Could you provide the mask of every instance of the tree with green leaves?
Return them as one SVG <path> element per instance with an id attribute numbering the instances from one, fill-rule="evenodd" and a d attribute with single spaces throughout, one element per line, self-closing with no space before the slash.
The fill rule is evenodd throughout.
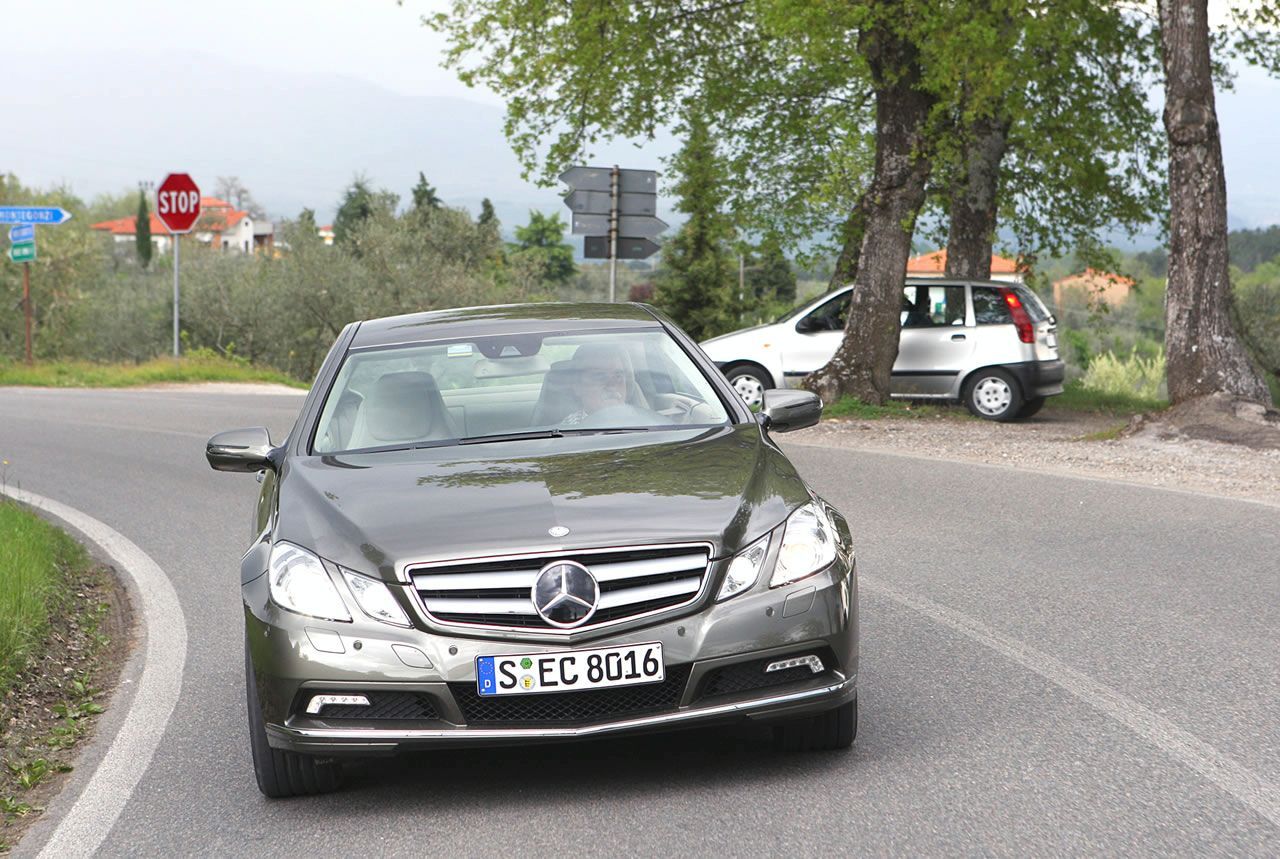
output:
<path id="1" fill-rule="evenodd" d="M 437 194 L 436 189 L 427 182 L 424 173 L 420 171 L 418 181 L 411 191 L 414 210 L 421 212 L 440 209 L 444 203 Z"/>
<path id="2" fill-rule="evenodd" d="M 150 215 L 145 192 L 139 192 L 139 198 L 138 209 L 135 221 L 135 244 L 137 256 L 142 268 L 147 268 L 152 257 L 153 249 L 151 238 Z"/>
<path id="3" fill-rule="evenodd" d="M 498 221 L 494 207 L 491 201 L 487 197 L 482 199 L 481 204 L 481 209 L 477 221 L 479 225 L 487 227 L 493 225 L 496 229 L 498 225 Z"/>
<path id="4" fill-rule="evenodd" d="M 521 161 L 548 181 L 602 138 L 652 136 L 661 125 L 676 123 L 694 100 L 718 130 L 728 166 L 728 206 L 744 230 L 778 235 L 792 247 L 827 232 L 839 252 L 832 285 L 856 284 L 847 337 L 837 361 L 810 382 L 827 400 L 849 393 L 872 402 L 885 398 L 897 345 L 899 292 L 914 228 L 936 167 L 965 162 L 954 139 L 981 117 L 998 117 L 1007 90 L 1020 85 L 1042 92 L 1045 81 L 1033 75 L 1038 58 L 1011 49 L 1051 42 L 1057 4 L 1020 0 L 999 4 L 986 0 L 939 4 L 915 0 L 859 0 L 838 4 L 785 0 L 696 5 L 670 0 L 638 5 L 612 0 L 586 6 L 511 0 L 456 0 L 430 23 L 450 40 L 449 62 L 466 82 L 487 84 L 507 99 L 509 137 Z M 1071 172 L 1064 165 L 1092 144 L 1097 125 L 1087 121 L 1061 160 L 1053 160 L 1052 140 L 1036 145 L 1034 111 L 1057 117 L 1059 127 L 1075 119 L 1053 93 L 1019 102 L 1009 121 L 1009 152 L 1025 152 L 1022 171 L 1001 188 L 1026 194 L 1040 176 L 1061 177 Z M 1063 218 L 1108 208 L 1065 207 L 1060 217 L 1048 193 L 1023 211 L 1029 236 L 1045 223 L 1063 233 Z M 1099 42 L 1112 53 L 1079 52 L 1079 63 L 1109 75 L 1127 61 L 1114 40 Z M 1119 136 L 1151 117 L 1142 111 L 1111 124 Z M 958 186 L 950 169 L 938 174 L 948 189 Z M 1134 106 L 1126 89 L 1117 110 Z M 1133 165 L 1107 163 L 1124 176 Z M 1052 56 L 1071 57 L 1069 47 Z M 1088 0 L 1068 0 L 1084 9 Z"/>
<path id="5" fill-rule="evenodd" d="M 577 272 L 572 246 L 563 241 L 566 225 L 557 214 L 548 216 L 536 211 L 530 211 L 529 223 L 515 228 L 516 243 L 512 247 L 512 257 L 534 262 L 541 268 L 543 280 L 550 285 L 557 286 L 567 284 Z"/>
<path id="6" fill-rule="evenodd" d="M 397 195 L 385 189 L 374 191 L 367 176 L 357 175 L 345 191 L 334 220 L 334 229 L 335 243 L 349 245 L 353 242 L 356 231 L 360 224 L 377 214 L 394 215 L 399 199 Z"/>
<path id="7" fill-rule="evenodd" d="M 671 316 L 694 340 L 702 340 L 731 330 L 735 321 L 732 309 L 737 277 L 736 259 L 730 248 L 734 233 L 732 221 L 722 210 L 725 197 L 723 179 L 709 125 L 700 114 L 694 113 L 687 122 L 687 137 L 673 164 L 677 177 L 673 188 L 678 198 L 676 209 L 687 217 L 676 234 L 663 244 L 662 267 L 654 302 Z"/>
<path id="8" fill-rule="evenodd" d="M 797 296 L 797 277 L 777 237 L 765 237 L 745 259 L 745 281 L 749 294 L 758 301 L 773 301 L 794 304 Z"/>

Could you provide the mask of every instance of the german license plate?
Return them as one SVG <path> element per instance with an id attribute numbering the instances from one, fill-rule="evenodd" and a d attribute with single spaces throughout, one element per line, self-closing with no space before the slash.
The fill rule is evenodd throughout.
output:
<path id="1" fill-rule="evenodd" d="M 633 645 L 568 651 L 476 657 L 478 695 L 493 696 L 573 691 L 661 682 L 665 677 L 661 642 Z"/>

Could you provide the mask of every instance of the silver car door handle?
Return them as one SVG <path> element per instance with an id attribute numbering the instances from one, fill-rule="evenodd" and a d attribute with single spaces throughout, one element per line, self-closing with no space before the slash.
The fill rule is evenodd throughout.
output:
<path id="1" fill-rule="evenodd" d="M 950 339 L 954 342 L 958 342 L 966 340 L 966 335 L 962 334 L 953 334 Z"/>

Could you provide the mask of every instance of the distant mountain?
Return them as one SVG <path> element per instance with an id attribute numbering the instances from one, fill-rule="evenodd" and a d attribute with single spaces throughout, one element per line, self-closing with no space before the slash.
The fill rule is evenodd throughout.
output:
<path id="1" fill-rule="evenodd" d="M 159 181 L 170 170 L 187 170 L 211 193 L 217 176 L 237 175 L 273 216 L 293 217 L 304 207 L 314 208 L 323 223 L 331 218 L 345 186 L 358 171 L 407 199 L 421 169 L 446 202 L 478 212 L 482 197 L 490 197 L 506 230 L 526 221 L 530 208 L 567 215 L 556 188 L 539 188 L 525 181 L 502 133 L 502 108 L 457 98 L 405 96 L 357 79 L 272 73 L 199 55 L 192 59 L 104 51 L 61 66 L 31 55 L 7 57 L 19 67 L 42 70 L 0 90 L 0 109 L 10 121 L 0 169 L 16 173 L 24 182 L 43 184 L 66 180 L 82 197 L 134 187 L 139 180 Z M 654 169 L 669 147 L 640 151 L 624 144 L 611 153 L 626 166 Z M 101 72 L 87 76 L 71 69 L 96 68 Z M 16 135 L 31 141 L 10 146 Z"/>

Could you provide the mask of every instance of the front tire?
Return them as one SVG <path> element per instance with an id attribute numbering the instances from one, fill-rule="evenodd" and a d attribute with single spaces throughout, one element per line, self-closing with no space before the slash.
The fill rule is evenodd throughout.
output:
<path id="1" fill-rule="evenodd" d="M 824 712 L 774 726 L 774 743 L 779 750 L 789 752 L 842 750 L 850 747 L 856 737 L 858 716 L 856 699 Z"/>
<path id="2" fill-rule="evenodd" d="M 1006 422 L 1017 419 L 1024 404 L 1020 386 L 1016 379 L 1007 371 L 997 368 L 987 368 L 975 372 L 965 384 L 963 399 L 967 408 L 974 416 L 987 420 Z"/>
<path id="3" fill-rule="evenodd" d="M 246 694 L 251 751 L 256 780 L 260 791 L 269 798 L 282 798 L 329 793 L 341 787 L 341 768 L 336 761 L 272 748 L 268 742 L 257 689 L 256 679 L 246 640 L 245 660 Z"/>
<path id="4" fill-rule="evenodd" d="M 731 365 L 725 368 L 724 373 L 731 385 L 747 405 L 752 408 L 761 407 L 763 398 L 763 391 L 775 387 L 774 381 L 769 373 L 758 365 L 745 362 Z"/>

